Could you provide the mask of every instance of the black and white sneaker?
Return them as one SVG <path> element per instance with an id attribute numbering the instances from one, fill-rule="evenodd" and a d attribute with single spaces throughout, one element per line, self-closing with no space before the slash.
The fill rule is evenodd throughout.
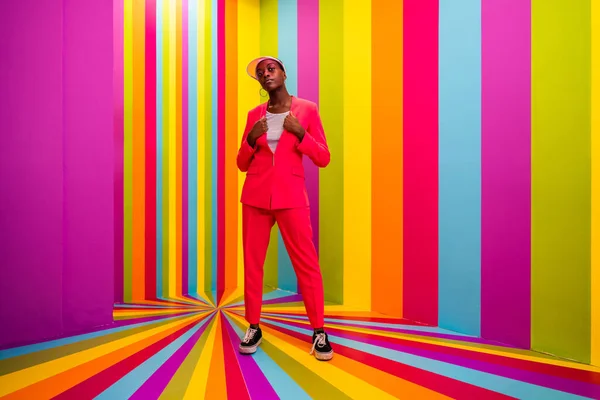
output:
<path id="1" fill-rule="evenodd" d="M 317 359 L 323 361 L 327 361 L 332 359 L 334 353 L 328 339 L 328 335 L 324 332 L 319 333 L 313 333 L 313 346 L 309 354 L 314 354 Z"/>
<path id="2" fill-rule="evenodd" d="M 251 354 L 255 353 L 258 347 L 262 341 L 262 332 L 260 327 L 256 329 L 252 328 L 248 328 L 244 337 L 241 342 L 239 346 L 239 352 L 243 354 Z"/>

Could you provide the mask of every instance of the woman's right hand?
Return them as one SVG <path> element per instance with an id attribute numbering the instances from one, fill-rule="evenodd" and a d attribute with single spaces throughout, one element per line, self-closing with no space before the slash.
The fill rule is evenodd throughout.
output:
<path id="1" fill-rule="evenodd" d="M 262 135 L 267 132 L 268 127 L 267 126 L 267 122 L 266 117 L 263 117 L 255 123 L 253 127 L 249 133 L 247 138 L 248 144 L 252 147 L 254 147 L 257 139 Z"/>

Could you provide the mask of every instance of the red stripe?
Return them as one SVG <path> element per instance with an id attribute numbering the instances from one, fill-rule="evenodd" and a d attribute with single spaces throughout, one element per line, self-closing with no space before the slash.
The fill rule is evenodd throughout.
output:
<path id="1" fill-rule="evenodd" d="M 145 63 L 146 68 L 145 77 L 145 83 L 146 155 L 145 178 L 146 194 L 145 199 L 146 203 L 145 208 L 145 294 L 145 299 L 156 299 L 156 201 L 156 0 L 146 0 Z"/>
<path id="2" fill-rule="evenodd" d="M 438 50 L 438 0 L 404 1 L 404 146 L 403 150 L 404 162 L 404 279 L 403 283 L 404 297 L 404 317 L 437 326 L 438 310 L 438 265 L 438 208 Z"/>
<path id="3" fill-rule="evenodd" d="M 218 0 L 218 14 L 217 18 L 218 30 L 218 103 L 218 118 L 217 170 L 217 245 L 217 304 L 220 304 L 222 295 L 225 287 L 225 271 L 224 267 L 225 247 L 225 220 L 224 216 L 225 196 L 224 171 L 225 173 L 225 0 Z"/>
<path id="4" fill-rule="evenodd" d="M 225 367 L 226 383 L 228 398 L 235 399 L 250 399 L 240 367 L 235 355 L 233 346 L 226 329 L 226 324 L 227 322 L 224 316 L 222 316 L 221 331 L 223 344 Z"/>
<path id="5" fill-rule="evenodd" d="M 91 398 L 96 396 L 101 393 L 134 369 L 191 329 L 205 317 L 199 320 L 193 320 L 185 326 L 180 329 L 138 352 L 126 358 L 73 387 L 57 396 L 53 399 L 76 399 Z M 89 363 L 94 363 L 94 360 Z M 85 367 L 85 364 L 80 367 Z"/>
<path id="6" fill-rule="evenodd" d="M 450 378 L 404 364 L 338 344 L 334 344 L 336 353 L 400 378 L 453 398 L 478 399 L 506 399 L 511 397 Z M 262 325 L 270 327 L 276 330 L 306 342 L 307 336 L 300 333 L 277 326 L 271 324 L 263 321 Z"/>

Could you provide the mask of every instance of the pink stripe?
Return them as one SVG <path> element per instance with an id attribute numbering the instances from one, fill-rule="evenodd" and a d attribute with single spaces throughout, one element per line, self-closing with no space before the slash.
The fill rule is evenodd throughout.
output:
<path id="1" fill-rule="evenodd" d="M 188 198 L 188 0 L 182 0 L 182 203 L 182 277 L 182 294 L 188 294 Z"/>
<path id="2" fill-rule="evenodd" d="M 224 264 L 225 242 L 225 220 L 224 216 L 225 206 L 225 187 L 224 183 L 225 161 L 225 53 L 225 0 L 218 0 L 217 19 L 217 39 L 218 79 L 217 84 L 218 88 L 217 111 L 218 131 L 217 156 L 217 238 L 217 283 L 216 287 L 218 292 L 216 301 L 220 304 L 221 297 L 225 286 L 225 268 Z"/>
<path id="3" fill-rule="evenodd" d="M 319 0 L 304 0 L 298 2 L 298 8 L 297 12 L 298 18 L 298 96 L 305 99 L 312 101 L 318 104 L 319 100 L 319 40 L 318 29 L 313 28 L 319 26 Z M 314 238 L 313 238 L 317 251 L 319 250 L 319 169 L 305 156 L 303 162 L 305 171 L 307 191 L 311 208 L 310 212 Z"/>
<path id="4" fill-rule="evenodd" d="M 531 169 L 530 165 L 531 137 L 530 125 L 531 29 L 531 1 L 519 0 L 489 0 L 482 3 L 482 242 L 481 246 L 482 280 L 482 333 L 483 337 L 526 348 L 530 347 L 530 224 L 531 214 L 530 207 Z"/>
<path id="5" fill-rule="evenodd" d="M 438 19 L 438 0 L 404 1 L 404 213 L 404 317 L 410 319 L 436 325 L 438 314 L 437 294 L 438 284 L 438 208 Z"/>
<path id="6" fill-rule="evenodd" d="M 145 216 L 146 220 L 145 241 L 145 299 L 156 299 L 156 200 L 156 0 L 146 0 L 145 65 L 146 70 L 145 79 L 145 92 L 146 132 L 145 136 L 146 142 L 146 201 Z"/>
<path id="7" fill-rule="evenodd" d="M 123 274 L 123 188 L 124 124 L 124 14 L 124 5 L 122 0 L 115 0 L 113 3 L 113 11 L 114 21 L 113 25 L 114 31 L 113 45 L 114 51 L 113 67 L 114 74 L 113 82 L 114 124 L 114 158 L 114 301 L 122 304 L 124 291 Z"/>

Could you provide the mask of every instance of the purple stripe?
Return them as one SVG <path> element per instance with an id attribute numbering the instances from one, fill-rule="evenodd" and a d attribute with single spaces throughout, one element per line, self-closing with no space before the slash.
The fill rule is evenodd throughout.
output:
<path id="1" fill-rule="evenodd" d="M 113 1 L 114 30 L 113 43 L 114 48 L 113 69 L 113 85 L 114 125 L 113 129 L 114 141 L 113 175 L 114 181 L 114 287 L 114 303 L 123 302 L 124 285 L 123 278 L 123 226 L 123 182 L 124 110 L 124 8 L 123 1 Z"/>
<path id="2" fill-rule="evenodd" d="M 300 97 L 314 102 L 318 104 L 319 98 L 319 42 L 318 29 L 313 28 L 319 26 L 319 0 L 304 0 L 298 2 L 298 95 Z M 309 201 L 311 206 L 310 211 L 313 234 L 313 240 L 318 253 L 319 249 L 319 170 L 308 157 L 304 157 L 303 162 L 305 172 L 307 189 Z"/>
<path id="3" fill-rule="evenodd" d="M 247 387 L 250 398 L 271 399 L 278 399 L 278 396 L 259 367 L 252 357 L 244 356 L 240 354 L 237 350 L 240 340 L 227 317 L 226 319 L 224 312 L 222 320 L 227 331 L 235 353 Z"/>
<path id="4" fill-rule="evenodd" d="M 182 96 L 182 185 L 182 274 L 182 294 L 188 294 L 188 212 L 188 0 L 182 0 Z"/>
<path id="5" fill-rule="evenodd" d="M 198 341 L 209 325 L 209 321 L 205 318 L 196 323 L 204 325 L 185 342 L 165 363 L 161 365 L 157 371 L 148 379 L 144 383 L 129 399 L 140 399 L 159 398 L 162 393 L 187 356 Z"/>
<path id="6" fill-rule="evenodd" d="M 526 348 L 530 348 L 530 246 L 531 216 L 530 207 L 531 169 L 530 165 L 531 137 L 530 102 L 531 66 L 530 51 L 531 9 L 529 0 L 489 0 L 482 3 L 482 239 L 481 248 L 482 290 L 482 337 Z"/>

